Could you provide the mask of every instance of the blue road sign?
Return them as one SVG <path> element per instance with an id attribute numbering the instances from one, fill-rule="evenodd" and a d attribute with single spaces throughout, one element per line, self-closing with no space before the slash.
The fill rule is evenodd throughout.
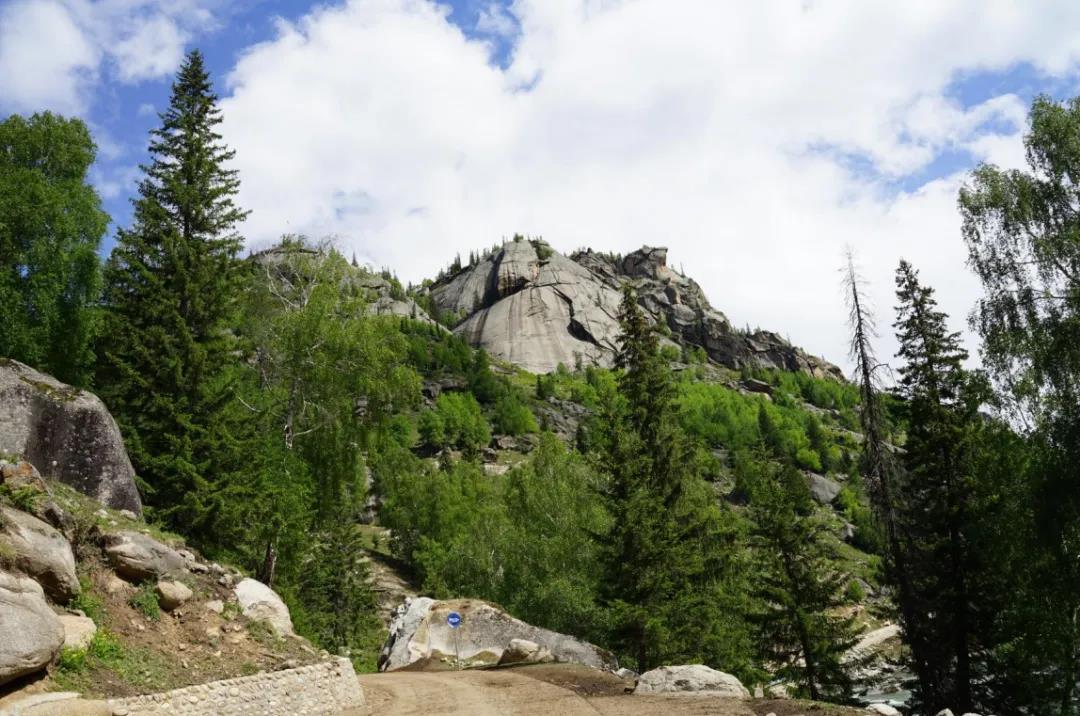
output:
<path id="1" fill-rule="evenodd" d="M 450 612 L 447 617 L 447 622 L 449 626 L 453 629 L 457 629 L 460 625 L 462 621 L 461 615 L 456 612 Z"/>

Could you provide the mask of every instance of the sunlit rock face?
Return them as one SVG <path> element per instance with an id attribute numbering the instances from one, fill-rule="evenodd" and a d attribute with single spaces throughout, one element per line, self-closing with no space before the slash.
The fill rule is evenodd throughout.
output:
<path id="1" fill-rule="evenodd" d="M 539 373 L 553 371 L 560 363 L 610 365 L 617 347 L 619 305 L 622 286 L 628 283 L 635 289 L 640 304 L 655 323 L 665 326 L 673 343 L 703 348 L 713 361 L 737 370 L 745 365 L 803 371 L 819 377 L 842 377 L 838 367 L 802 351 L 770 331 L 747 333 L 734 330 L 725 315 L 711 306 L 697 282 L 667 266 L 667 248 L 644 247 L 624 257 L 584 250 L 565 257 L 540 241 L 513 240 L 432 285 L 431 298 L 441 315 L 458 317 L 453 331 L 475 346 L 483 348 L 494 357 Z"/>

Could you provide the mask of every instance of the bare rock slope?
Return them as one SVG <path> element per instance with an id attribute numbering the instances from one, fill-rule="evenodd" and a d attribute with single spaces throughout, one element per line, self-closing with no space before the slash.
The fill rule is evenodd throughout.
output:
<path id="1" fill-rule="evenodd" d="M 586 250 L 565 257 L 540 241 L 515 240 L 432 285 L 431 299 L 441 314 L 461 317 L 453 331 L 498 359 L 506 360 L 534 372 L 549 372 L 562 363 L 610 364 L 616 348 L 620 291 L 625 282 L 635 287 L 639 302 L 653 320 L 667 327 L 674 343 L 703 348 L 713 361 L 737 370 L 745 365 L 801 371 L 820 377 L 841 377 L 840 369 L 824 360 L 808 354 L 769 331 L 737 332 L 723 313 L 711 307 L 698 283 L 667 266 L 667 249 L 646 247 L 622 257 Z"/>

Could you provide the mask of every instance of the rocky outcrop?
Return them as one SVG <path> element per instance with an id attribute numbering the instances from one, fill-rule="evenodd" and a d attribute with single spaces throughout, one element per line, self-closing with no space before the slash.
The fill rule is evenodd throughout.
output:
<path id="1" fill-rule="evenodd" d="M 593 645 L 573 637 L 530 625 L 515 618 L 489 603 L 468 599 L 437 601 L 424 596 L 405 601 L 390 626 L 390 635 L 380 655 L 380 669 L 384 671 L 399 669 L 418 662 L 445 661 L 469 665 L 496 665 L 514 640 L 523 640 L 536 645 L 535 651 L 528 645 L 519 645 L 520 649 L 541 658 L 547 658 L 540 650 L 546 650 L 555 661 L 578 663 L 612 672 L 618 666 L 612 654 Z M 446 621 L 452 611 L 462 616 L 459 629 L 452 629 Z"/>
<path id="2" fill-rule="evenodd" d="M 62 534 L 45 522 L 31 515 L 9 507 L 0 506 L 0 561 L 13 571 L 19 572 L 37 581 L 53 601 L 64 604 L 80 592 L 74 555 L 69 543 Z"/>
<path id="3" fill-rule="evenodd" d="M 133 469 L 124 447 L 119 429 L 101 400 L 95 395 L 64 384 L 17 361 L 0 358 L 0 453 L 19 455 L 35 465 L 45 477 L 59 480 L 94 498 L 106 506 L 141 513 L 141 501 L 136 488 Z"/>
<path id="4" fill-rule="evenodd" d="M 184 570 L 186 565 L 185 560 L 177 551 L 145 534 L 133 531 L 124 531 L 106 535 L 103 539 L 103 546 L 106 558 L 117 573 L 126 579 L 136 582 L 159 577 Z"/>
<path id="5" fill-rule="evenodd" d="M 579 362 L 609 365 L 615 352 L 621 287 L 627 282 L 635 288 L 639 302 L 656 323 L 664 325 L 675 342 L 704 349 L 712 360 L 736 370 L 746 365 L 805 372 L 821 377 L 842 377 L 839 368 L 794 347 L 775 333 L 760 331 L 748 334 L 735 331 L 725 316 L 711 306 L 697 283 L 667 266 L 667 249 L 645 247 L 624 257 L 585 251 L 565 257 L 540 241 L 515 240 L 434 284 L 429 293 L 441 316 L 460 316 L 453 332 L 498 358 L 535 372 L 550 372 L 561 363 L 570 366 Z"/>
<path id="6" fill-rule="evenodd" d="M 608 364 L 613 353 L 618 329 L 617 319 L 620 294 L 599 280 L 585 267 L 540 244 L 522 240 L 508 243 L 499 250 L 433 287 L 430 295 L 441 314 L 466 316 L 453 330 L 474 346 L 483 348 L 494 357 L 514 363 L 534 372 L 550 372 L 561 363 L 571 366 L 578 362 Z"/>
<path id="7" fill-rule="evenodd" d="M 34 580 L 16 574 L 0 571 L 0 636 L 0 684 L 43 669 L 56 656 L 64 642 L 64 631 L 60 621 L 46 602 L 43 590 Z"/>
<path id="8" fill-rule="evenodd" d="M 269 587 L 255 579 L 245 578 L 235 587 L 234 592 L 243 614 L 250 619 L 266 623 L 280 636 L 288 636 L 294 633 L 293 626 L 288 608 L 277 594 Z"/>
<path id="9" fill-rule="evenodd" d="M 750 699 L 750 693 L 735 676 L 715 670 L 703 665 L 688 665 L 664 666 L 644 673 L 639 678 L 635 693 L 640 694 L 671 693 L 684 693 L 735 698 L 745 700 Z"/>

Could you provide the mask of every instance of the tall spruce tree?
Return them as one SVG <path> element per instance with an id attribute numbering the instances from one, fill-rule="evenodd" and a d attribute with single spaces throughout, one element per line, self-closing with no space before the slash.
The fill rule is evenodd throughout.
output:
<path id="1" fill-rule="evenodd" d="M 104 356 L 99 377 L 102 392 L 121 425 L 133 462 L 149 491 L 149 503 L 174 524 L 195 529 L 207 511 L 206 498 L 212 492 L 211 480 L 227 472 L 231 436 L 223 418 L 230 395 L 225 368 L 234 360 L 237 345 L 229 326 L 238 291 L 240 238 L 235 228 L 247 215 L 233 202 L 239 183 L 236 172 L 225 167 L 233 156 L 215 130 L 222 117 L 200 52 L 189 52 L 173 84 L 169 108 L 161 115 L 162 126 L 151 131 L 151 163 L 142 167 L 144 175 L 134 207 L 134 226 L 121 232 L 106 269 L 106 325 L 100 353 Z"/>
<path id="2" fill-rule="evenodd" d="M 733 531 L 701 476 L 693 449 L 676 423 L 673 385 L 669 368 L 660 356 L 657 335 L 643 313 L 631 288 L 625 287 L 620 316 L 622 329 L 616 363 L 623 371 L 618 384 L 618 395 L 604 407 L 601 467 L 609 476 L 601 492 L 612 526 L 598 541 L 603 574 L 599 598 L 610 628 L 610 644 L 643 671 L 672 660 L 734 661 L 743 647 L 739 623 L 721 621 L 725 614 L 723 585 L 737 556 L 733 554 Z M 725 663 L 730 671 L 746 664 Z"/>
<path id="3" fill-rule="evenodd" d="M 842 656 L 856 643 L 853 615 L 843 609 L 851 604 L 845 593 L 851 577 L 840 568 L 838 556 L 839 539 L 832 520 L 819 512 L 805 496 L 804 476 L 793 467 L 776 465 L 762 452 L 753 463 L 756 468 L 750 482 L 752 535 L 751 540 L 755 557 L 754 584 L 761 607 L 758 616 L 761 652 L 765 663 L 776 665 L 775 676 L 795 685 L 813 700 L 847 701 L 851 697 L 852 680 Z"/>
<path id="4" fill-rule="evenodd" d="M 963 364 L 968 355 L 961 345 L 959 333 L 948 331 L 945 314 L 938 310 L 932 288 L 920 284 L 917 271 L 902 259 L 896 273 L 898 357 L 903 360 L 897 392 L 902 399 L 909 425 L 903 458 L 906 476 L 901 503 L 906 536 L 907 568 L 914 584 L 921 614 L 918 629 L 925 631 L 928 638 L 915 641 L 931 678 L 919 685 L 919 700 L 930 714 L 947 707 L 965 713 L 973 707 L 971 688 L 973 677 L 971 661 L 976 625 L 969 585 L 972 559 L 968 545 L 974 430 L 980 398 Z"/>

